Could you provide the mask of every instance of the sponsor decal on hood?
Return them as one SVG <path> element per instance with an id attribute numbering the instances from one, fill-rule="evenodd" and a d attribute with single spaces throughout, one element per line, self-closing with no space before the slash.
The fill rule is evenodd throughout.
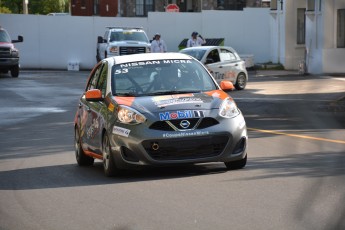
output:
<path id="1" fill-rule="evenodd" d="M 150 96 L 133 97 L 125 97 L 113 96 L 116 103 L 120 105 L 125 105 L 133 108 L 137 110 L 142 113 L 163 113 L 159 116 L 170 117 L 169 119 L 179 119 L 183 118 L 183 114 L 188 117 L 190 113 L 184 111 L 192 111 L 192 116 L 195 111 L 203 111 L 218 108 L 224 99 L 228 98 L 230 96 L 221 90 L 215 90 L 213 91 L 198 93 L 177 94 L 171 95 Z M 167 111 L 178 114 L 177 115 L 173 114 L 172 116 L 165 113 Z M 175 118 L 176 116 L 181 118 Z M 179 111 L 181 113 L 176 113 Z"/>

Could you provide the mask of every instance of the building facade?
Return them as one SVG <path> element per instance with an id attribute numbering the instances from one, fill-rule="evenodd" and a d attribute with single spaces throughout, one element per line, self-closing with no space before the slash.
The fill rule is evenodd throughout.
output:
<path id="1" fill-rule="evenodd" d="M 246 7 L 270 7 L 266 0 L 70 0 L 71 16 L 94 16 L 117 17 L 147 17 L 148 12 L 164 12 L 168 4 L 176 4 L 179 8 L 179 12 L 199 12 L 203 10 L 242 10 Z"/>
<path id="2" fill-rule="evenodd" d="M 306 72 L 314 74 L 323 73 L 345 73 L 345 68 L 344 64 L 345 56 L 345 0 L 291 0 L 287 1 L 279 0 L 271 0 L 271 8 L 270 13 L 272 22 L 271 35 L 271 55 L 274 62 L 283 64 L 286 69 L 299 69 L 302 65 Z"/>

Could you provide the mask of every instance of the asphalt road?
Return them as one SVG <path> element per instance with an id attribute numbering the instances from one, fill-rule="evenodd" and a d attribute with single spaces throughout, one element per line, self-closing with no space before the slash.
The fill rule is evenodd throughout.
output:
<path id="1" fill-rule="evenodd" d="M 274 73 L 252 73 L 246 90 L 230 92 L 245 116 L 249 132 L 248 164 L 243 170 L 227 171 L 222 163 L 205 164 L 192 166 L 130 171 L 118 177 L 108 178 L 104 176 L 101 163 L 97 161 L 93 167 L 78 167 L 74 158 L 73 143 L 73 121 L 78 99 L 84 88 L 88 72 L 22 71 L 18 80 L 7 75 L 0 75 L 0 230 L 35 229 L 53 230 L 68 229 L 137 230 L 156 229 L 187 230 L 234 229 L 281 229 L 288 230 L 305 229 L 322 230 L 345 229 L 345 108 L 343 99 L 345 95 L 345 77 L 282 75 Z"/>

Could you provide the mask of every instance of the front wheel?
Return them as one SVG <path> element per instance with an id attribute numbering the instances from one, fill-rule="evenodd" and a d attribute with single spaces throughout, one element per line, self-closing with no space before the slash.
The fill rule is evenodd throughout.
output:
<path id="1" fill-rule="evenodd" d="M 229 162 L 224 162 L 224 163 L 227 168 L 227 169 L 232 170 L 234 170 L 244 168 L 247 162 L 247 156 L 246 154 L 245 158 L 242 159 L 237 161 Z"/>
<path id="2" fill-rule="evenodd" d="M 118 174 L 118 170 L 115 164 L 115 162 L 112 154 L 111 153 L 111 148 L 109 138 L 107 134 L 105 133 L 103 137 L 102 147 L 103 163 L 104 171 L 105 175 L 109 177 L 114 176 L 117 174 Z"/>
<path id="3" fill-rule="evenodd" d="M 16 78 L 17 77 L 19 76 L 19 65 L 15 65 L 17 66 L 12 67 L 10 71 L 11 71 L 11 76 Z"/>
<path id="4" fill-rule="evenodd" d="M 247 79 L 245 74 L 244 73 L 240 73 L 237 78 L 235 85 L 235 88 L 238 90 L 242 90 L 246 87 Z"/>

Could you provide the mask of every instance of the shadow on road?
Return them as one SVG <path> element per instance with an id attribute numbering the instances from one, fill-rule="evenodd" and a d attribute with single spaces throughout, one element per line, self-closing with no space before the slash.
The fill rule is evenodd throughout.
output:
<path id="1" fill-rule="evenodd" d="M 86 167 L 80 167 L 76 164 L 71 164 L 41 167 L 12 170 L 0 172 L 0 190 L 29 190 L 36 189 L 57 188 L 70 187 L 87 186 L 128 183 L 132 183 L 146 181 L 168 179 L 206 175 L 223 173 L 227 172 L 227 170 L 223 163 L 215 164 L 186 165 L 184 166 L 159 168 L 144 168 L 136 170 L 132 170 L 124 171 L 119 175 L 115 177 L 106 177 L 103 172 L 103 167 L 101 162 L 95 162 L 94 166 Z"/>

